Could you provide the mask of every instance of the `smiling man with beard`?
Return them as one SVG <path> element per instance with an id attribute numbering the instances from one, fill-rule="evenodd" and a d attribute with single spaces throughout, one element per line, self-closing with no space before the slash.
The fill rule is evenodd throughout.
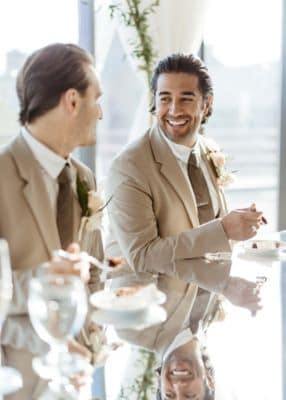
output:
<path id="1" fill-rule="evenodd" d="M 189 399 L 196 400 L 213 400 L 215 391 L 213 370 L 210 366 L 208 357 L 204 353 L 203 349 L 197 337 L 192 336 L 190 330 L 183 330 L 175 339 L 170 346 L 163 358 L 162 367 L 157 370 L 159 375 L 157 395 L 157 400 L 185 400 Z"/>
<path id="2" fill-rule="evenodd" d="M 165 306 L 168 316 L 165 323 L 139 332 L 119 329 L 119 336 L 130 342 L 159 352 L 170 344 L 175 336 L 186 327 L 190 327 L 194 334 L 201 325 L 204 331 L 213 319 L 217 319 L 220 308 L 220 294 L 225 295 L 233 304 L 257 311 L 258 292 L 252 291 L 256 285 L 236 277 L 229 277 L 230 265 L 221 266 L 216 263 L 207 263 L 204 258 L 206 252 L 230 252 L 230 240 L 245 240 L 254 236 L 262 221 L 262 212 L 255 211 L 251 207 L 227 212 L 223 193 L 209 156 L 210 149 L 209 140 L 201 134 L 202 128 L 212 112 L 213 86 L 207 69 L 200 59 L 192 55 L 174 54 L 160 61 L 155 69 L 151 84 L 155 102 L 151 110 L 155 116 L 155 122 L 152 128 L 125 149 L 113 162 L 107 181 L 107 198 L 112 197 L 112 201 L 108 206 L 111 229 L 111 237 L 106 251 L 111 255 L 122 254 L 128 264 L 119 277 L 113 278 L 113 287 L 154 282 L 168 296 Z"/>

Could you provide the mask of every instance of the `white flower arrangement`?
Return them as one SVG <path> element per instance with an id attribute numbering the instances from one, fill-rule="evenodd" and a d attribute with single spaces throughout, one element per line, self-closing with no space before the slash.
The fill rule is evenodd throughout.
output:
<path id="1" fill-rule="evenodd" d="M 78 236 L 80 241 L 82 237 L 83 231 L 85 229 L 90 232 L 100 230 L 102 223 L 103 211 L 109 201 L 105 204 L 101 193 L 93 190 L 89 190 L 88 185 L 86 181 L 81 181 L 77 176 L 77 190 L 78 198 L 82 211 L 82 215 L 80 227 Z"/>
<path id="2" fill-rule="evenodd" d="M 104 202 L 100 193 L 95 191 L 88 191 L 88 215 L 82 216 L 79 232 L 79 240 L 81 240 L 82 235 L 84 228 L 89 232 L 102 229 L 101 228 L 103 214 Z"/>
<path id="3" fill-rule="evenodd" d="M 124 343 L 120 342 L 116 342 L 108 343 L 107 340 L 105 329 L 101 326 L 91 323 L 89 327 L 89 336 L 86 340 L 87 346 L 90 351 L 92 355 L 92 359 L 91 361 L 92 365 L 97 366 L 95 367 L 100 367 L 104 366 L 107 359 L 113 351 L 117 350 Z"/>
<path id="4" fill-rule="evenodd" d="M 211 141 L 212 145 L 212 146 L 208 148 L 207 156 L 208 160 L 209 160 L 214 172 L 217 179 L 217 183 L 220 187 L 224 187 L 229 185 L 234 182 L 235 178 L 233 172 L 229 172 L 226 168 L 226 162 L 227 158 L 224 153 L 220 150 L 216 144 Z"/>

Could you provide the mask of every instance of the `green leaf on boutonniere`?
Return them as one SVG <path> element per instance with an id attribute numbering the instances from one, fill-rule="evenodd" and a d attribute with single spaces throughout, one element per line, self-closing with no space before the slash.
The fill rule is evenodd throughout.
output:
<path id="1" fill-rule="evenodd" d="M 89 190 L 90 190 L 86 181 L 80 179 L 78 175 L 77 174 L 76 185 L 78 200 L 80 204 L 82 211 L 82 217 L 87 216 L 89 216 L 88 201 L 88 194 Z"/>

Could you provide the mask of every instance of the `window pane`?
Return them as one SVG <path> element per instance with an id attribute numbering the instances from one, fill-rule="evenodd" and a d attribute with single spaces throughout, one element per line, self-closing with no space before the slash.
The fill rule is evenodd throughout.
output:
<path id="1" fill-rule="evenodd" d="M 138 126 L 138 119 L 144 119 L 148 109 L 148 103 L 146 104 L 145 111 L 142 115 L 142 105 L 144 102 L 146 94 L 146 85 L 141 75 L 128 52 L 128 40 L 121 31 L 120 26 L 117 21 L 110 19 L 107 7 L 99 7 L 96 13 L 96 65 L 99 72 L 103 90 L 103 94 L 101 103 L 103 111 L 103 120 L 98 124 L 97 163 L 97 176 L 100 178 L 106 176 L 110 163 L 115 156 L 133 136 L 143 133 L 145 128 L 142 124 Z"/>
<path id="2" fill-rule="evenodd" d="M 215 84 L 214 111 L 206 127 L 207 134 L 215 138 L 229 158 L 228 163 L 230 170 L 237 170 L 235 182 L 226 192 L 230 208 L 249 205 L 255 201 L 258 208 L 263 210 L 269 221 L 268 226 L 260 229 L 266 233 L 277 230 L 277 205 L 278 184 L 281 87 L 281 0 L 239 0 L 220 0 L 212 2 L 205 40 L 205 60 Z M 214 355 L 214 364 L 227 396 L 222 398 L 241 400 L 263 399 L 265 400 L 282 399 L 281 318 L 280 271 L 277 263 L 265 268 L 253 263 L 249 265 L 251 274 L 265 274 L 268 278 L 264 294 L 264 309 L 253 319 L 244 312 L 233 307 L 226 321 L 211 330 L 211 339 Z"/>
<path id="3" fill-rule="evenodd" d="M 18 105 L 15 90 L 15 79 L 18 71 L 28 54 L 40 47 L 55 42 L 70 42 L 77 43 L 78 39 L 78 0 L 51 0 L 47 1 L 29 0 L 22 1 L 14 0 L 10 0 L 0 3 L 0 36 L 1 40 L 0 55 L 0 144 L 5 143 L 10 137 L 18 132 L 19 126 L 17 119 Z"/>
<path id="4" fill-rule="evenodd" d="M 108 9 L 101 2 L 95 12 L 96 42 L 96 67 L 99 72 L 103 91 L 101 102 L 103 113 L 103 120 L 98 123 L 96 155 L 96 169 L 99 185 L 102 178 L 106 177 L 111 161 L 135 135 L 141 135 L 146 127 L 146 123 L 144 119 L 148 109 L 148 101 L 145 106 L 146 85 L 128 53 L 128 45 L 126 37 L 121 31 L 119 24 L 114 20 L 110 20 Z M 134 353 L 127 344 L 109 357 L 105 368 L 106 384 L 106 397 L 111 400 L 121 398 L 120 391 L 123 386 L 133 386 L 134 371 L 136 367 L 134 361 Z M 118 338 L 111 328 L 108 332 L 110 341 L 118 341 Z M 128 369 L 131 363 L 132 372 Z M 139 124 L 142 116 L 143 123 Z"/>
<path id="5" fill-rule="evenodd" d="M 281 38 L 281 0 L 267 1 L 256 0 L 252 1 L 219 0 L 211 12 L 205 39 L 205 60 L 213 78 L 215 87 L 214 108 L 214 115 L 210 118 L 207 128 L 207 133 L 218 141 L 222 148 L 229 156 L 229 164 L 230 168 L 237 171 L 235 183 L 227 192 L 230 204 L 234 206 L 243 205 L 248 206 L 252 201 L 256 201 L 258 207 L 264 210 L 270 222 L 268 229 L 275 230 L 277 225 L 277 197 L 279 150 L 280 106 L 280 74 L 281 62 L 280 58 Z"/>

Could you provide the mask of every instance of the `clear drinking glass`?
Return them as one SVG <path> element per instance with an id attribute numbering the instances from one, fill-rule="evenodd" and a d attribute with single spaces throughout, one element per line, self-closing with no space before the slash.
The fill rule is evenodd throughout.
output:
<path id="1" fill-rule="evenodd" d="M 28 307 L 31 321 L 33 326 L 39 337 L 50 345 L 50 351 L 42 357 L 34 358 L 33 362 L 33 366 L 36 371 L 42 378 L 51 379 L 48 390 L 44 398 L 61 399 L 76 398 L 77 391 L 70 385 L 69 380 L 70 376 L 81 371 L 86 367 L 87 361 L 81 356 L 77 354 L 68 352 L 68 336 L 74 336 L 79 332 L 83 325 L 87 314 L 87 297 L 84 285 L 78 277 L 63 275 L 48 274 L 31 280 L 28 303 Z"/>
<path id="2" fill-rule="evenodd" d="M 7 241 L 3 239 L 0 239 L 0 339 L 1 337 L 1 329 L 4 321 L 8 312 L 9 307 L 12 296 L 12 275 L 10 261 L 9 251 Z M 14 392 L 22 387 L 22 380 L 21 376 L 18 371 L 12 368 L 8 367 L 0 367 L 0 395 L 5 395 Z M 0 355 L 1 358 L 1 352 Z"/>

